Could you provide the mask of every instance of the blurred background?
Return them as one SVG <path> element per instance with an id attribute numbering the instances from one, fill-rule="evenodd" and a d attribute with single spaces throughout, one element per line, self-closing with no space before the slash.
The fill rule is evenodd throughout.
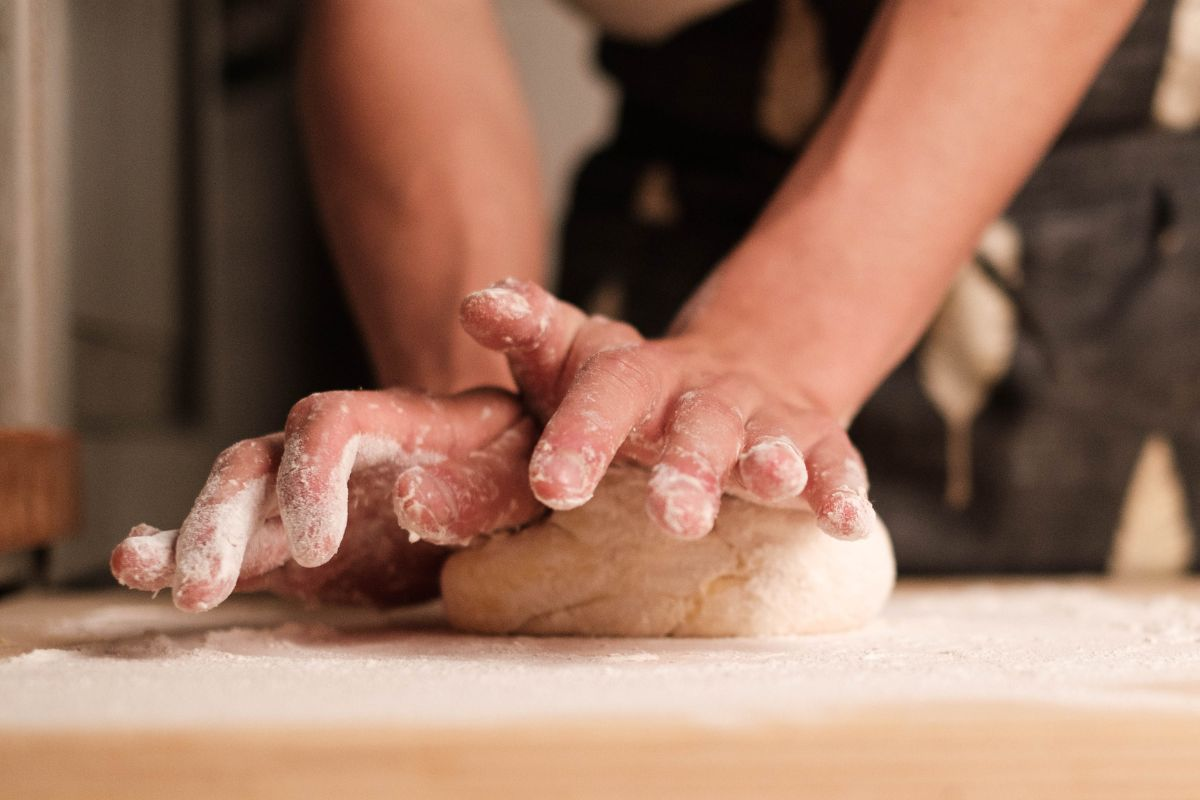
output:
<path id="1" fill-rule="evenodd" d="M 45 537 L 7 542 L 0 514 L 0 587 L 19 585 L 39 576 L 58 582 L 110 582 L 105 566 L 110 549 L 138 521 L 171 528 L 181 522 L 218 451 L 241 438 L 279 429 L 294 400 L 314 391 L 365 386 L 371 379 L 317 226 L 297 138 L 292 67 L 301 4 L 296 0 L 0 0 L 0 429 L 73 430 L 78 440 L 60 437 L 45 452 L 68 463 L 78 451 L 81 508 L 65 499 L 44 513 L 58 516 L 51 528 L 75 534 L 50 548 Z M 550 0 L 497 0 L 496 6 L 534 116 L 545 188 L 555 220 L 560 220 L 581 160 L 613 131 L 617 92 L 594 65 L 598 31 L 567 4 Z M 1179 572 L 1196 557 L 1187 496 L 1168 437 L 1149 432 L 1126 464 L 1115 465 L 1125 495 L 1107 566 L 1118 573 Z M 958 285 L 910 368 L 913 392 L 930 427 L 909 432 L 938 460 L 931 470 L 940 482 L 943 430 L 952 428 L 960 321 L 981 318 L 997 306 L 996 287 L 969 275 Z M 1200 112 L 1200 2 L 1184 0 L 1175 13 L 1166 1 L 1149 3 L 1145 23 L 1172 24 L 1172 63 L 1184 89 L 1156 95 L 1159 127 L 1195 132 Z M 1002 224 L 981 245 L 1001 271 L 1023 244 Z M 1154 248 L 1178 255 L 1182 227 L 1154 227 Z M 999 345 L 1004 365 L 1021 367 L 1030 339 L 1014 345 L 1012 331 Z M 4 485 L 21 486 L 26 469 L 18 458 L 0 464 L 0 509 Z M 1053 218 L 1041 231 L 1050 246 L 1062 244 L 1069 228 Z M 1034 551 L 1040 530 L 1030 530 L 1010 538 L 1010 550 Z M 919 529 L 934 511 L 920 506 L 908 528 Z M 663 186 L 653 169 L 644 176 L 647 191 Z M 673 201 L 647 204 L 647 222 Z M 947 516 L 954 533 L 966 527 L 965 516 Z M 1118 85 L 1101 77 L 1094 99 Z M 1162 57 L 1157 51 L 1145 73 L 1156 77 Z M 1064 290 L 1087 289 L 1087 272 Z M 1038 446 L 1053 451 L 1054 436 L 1044 436 Z M 945 542 L 932 538 L 929 552 L 942 552 Z"/>

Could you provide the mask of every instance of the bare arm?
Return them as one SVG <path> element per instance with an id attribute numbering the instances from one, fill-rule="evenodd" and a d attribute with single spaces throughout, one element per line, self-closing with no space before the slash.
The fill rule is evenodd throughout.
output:
<path id="1" fill-rule="evenodd" d="M 959 265 L 967 258 L 987 223 L 1003 210 L 1070 115 L 1099 68 L 1141 7 L 1141 0 L 1004 0 L 894 0 L 884 5 L 837 106 L 750 235 L 705 284 L 678 321 L 677 331 L 739 356 L 769 381 L 783 378 L 783 391 L 799 391 L 845 422 L 884 377 L 911 348 L 928 323 Z"/>
<path id="2" fill-rule="evenodd" d="M 533 136 L 517 82 L 487 0 L 353 0 L 315 0 L 310 5 L 300 63 L 300 108 L 319 205 L 337 262 L 380 380 L 386 385 L 404 384 L 444 392 L 482 383 L 510 384 L 501 359 L 473 344 L 457 326 L 455 309 L 464 294 L 508 274 L 540 280 L 544 264 L 544 214 L 539 189 Z"/>

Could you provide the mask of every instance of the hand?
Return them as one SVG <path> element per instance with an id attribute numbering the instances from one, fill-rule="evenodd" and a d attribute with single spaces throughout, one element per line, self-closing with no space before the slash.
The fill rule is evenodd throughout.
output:
<path id="1" fill-rule="evenodd" d="M 698 538 L 711 530 L 724 490 L 741 490 L 763 504 L 785 504 L 803 499 L 815 510 L 820 528 L 833 537 L 852 539 L 867 536 L 874 520 L 863 461 L 836 420 L 797 392 L 789 394 L 782 384 L 754 371 L 754 365 L 729 361 L 699 339 L 683 335 L 647 342 L 628 325 L 585 314 L 573 306 L 559 301 L 532 283 L 508 279 L 467 297 L 460 311 L 465 330 L 486 347 L 504 352 L 528 406 L 547 423 L 530 459 L 529 476 L 534 495 L 552 509 L 570 509 L 588 501 L 613 458 L 619 455 L 653 468 L 646 511 L 664 531 L 681 538 Z"/>
<path id="2" fill-rule="evenodd" d="M 186 611 L 205 611 L 226 599 L 234 589 L 264 590 L 308 600 L 388 605 L 424 599 L 437 593 L 438 568 L 448 551 L 418 538 L 441 544 L 466 543 L 474 534 L 524 524 L 544 510 L 531 495 L 525 475 L 536 428 L 512 395 L 498 390 L 476 390 L 441 399 L 406 390 L 331 392 L 309 396 L 292 407 L 284 432 L 235 443 L 218 457 L 202 492 L 178 532 L 139 525 L 115 548 L 110 562 L 114 576 L 126 586 L 151 592 L 171 587 L 175 604 Z"/>

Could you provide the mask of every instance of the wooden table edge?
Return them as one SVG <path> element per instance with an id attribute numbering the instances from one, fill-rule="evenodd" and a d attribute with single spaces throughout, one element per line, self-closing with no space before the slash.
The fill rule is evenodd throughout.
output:
<path id="1" fill-rule="evenodd" d="M 621 719 L 430 728 L 348 725 L 204 729 L 0 730 L 0 797 L 267 798 L 309 796 L 472 798 L 580 797 L 771 797 L 1004 798 L 1200 798 L 1200 715 L 1033 705 L 977 704 L 882 708 L 799 721 L 737 725 L 706 725 L 658 719 Z"/>

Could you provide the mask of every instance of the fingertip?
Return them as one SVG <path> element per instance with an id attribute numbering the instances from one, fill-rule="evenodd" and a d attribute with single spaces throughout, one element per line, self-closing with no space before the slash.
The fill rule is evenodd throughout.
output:
<path id="1" fill-rule="evenodd" d="M 231 595 L 235 587 L 240 569 L 241 558 L 217 557 L 203 549 L 181 551 L 171 585 L 173 603 L 178 609 L 188 612 L 200 612 L 208 610 L 218 605 Z"/>
<path id="2" fill-rule="evenodd" d="M 597 472 L 602 474 L 603 467 L 598 471 L 593 463 L 596 459 L 585 452 L 554 448 L 542 443 L 534 450 L 529 466 L 530 485 L 536 499 L 551 509 L 560 510 L 570 510 L 583 505 L 592 497 L 599 479 Z"/>
<path id="3" fill-rule="evenodd" d="M 286 458 L 277 478 L 276 491 L 279 503 L 279 514 L 293 559 L 302 567 L 317 567 L 326 563 L 336 554 L 347 524 L 349 496 L 348 480 L 356 455 L 356 442 L 352 440 L 345 445 L 340 459 L 326 472 L 303 460 L 303 456 L 295 458 Z"/>
<path id="4" fill-rule="evenodd" d="M 838 539 L 847 540 L 861 540 L 868 536 L 875 521 L 875 510 L 866 496 L 850 489 L 838 489 L 828 495 L 817 510 L 817 525 L 824 533 Z"/>
<path id="5" fill-rule="evenodd" d="M 194 582 L 187 582 L 174 587 L 172 591 L 172 601 L 176 608 L 182 611 L 190 613 L 198 613 L 210 610 L 228 598 L 234 587 L 233 582 L 227 587 L 216 585 L 211 585 Z"/>
<path id="6" fill-rule="evenodd" d="M 185 558 L 176 571 L 172 591 L 172 600 L 177 609 L 188 612 L 201 612 L 209 610 L 218 605 L 230 596 L 235 588 L 238 576 L 238 569 L 232 569 L 223 561 L 204 560 L 196 559 L 196 563 L 188 563 L 190 559 Z"/>
<path id="7" fill-rule="evenodd" d="M 175 530 L 161 531 L 143 523 L 132 529 L 128 537 L 117 545 L 111 554 L 109 563 L 111 572 L 117 581 L 128 588 L 145 591 L 157 591 L 170 585 L 173 572 L 173 546 L 177 534 Z"/>
<path id="8" fill-rule="evenodd" d="M 658 526 L 665 532 L 674 537 L 688 540 L 701 538 L 713 529 L 719 509 L 720 497 L 695 476 L 688 474 L 669 464 L 660 463 L 652 470 L 646 502 L 646 511 Z"/>
<path id="9" fill-rule="evenodd" d="M 535 284 L 511 278 L 507 278 L 484 289 L 471 293 L 460 304 L 460 321 L 464 330 L 481 344 L 490 349 L 499 350 L 528 349 L 537 345 L 548 330 L 551 312 L 551 304 Z"/>
<path id="10" fill-rule="evenodd" d="M 802 453 L 790 438 L 782 436 L 764 436 L 750 443 L 738 457 L 738 476 L 743 486 L 759 500 L 770 504 L 798 496 L 808 484 L 808 472 Z"/>

